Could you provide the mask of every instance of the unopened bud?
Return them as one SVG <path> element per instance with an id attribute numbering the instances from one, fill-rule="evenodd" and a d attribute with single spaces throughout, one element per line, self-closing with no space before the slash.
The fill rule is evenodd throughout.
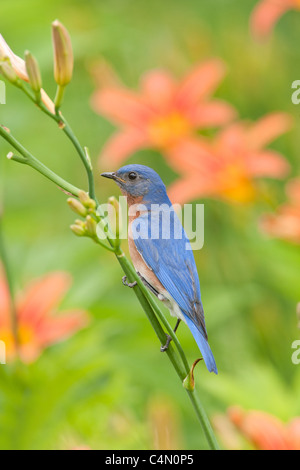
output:
<path id="1" fill-rule="evenodd" d="M 0 73 L 9 81 L 14 84 L 17 84 L 19 81 L 19 79 L 13 68 L 10 63 L 6 60 L 5 60 L 1 62 L 0 63 Z"/>
<path id="2" fill-rule="evenodd" d="M 25 54 L 25 63 L 30 85 L 33 91 L 37 93 L 40 92 L 42 86 L 42 82 L 41 75 L 38 63 L 34 56 L 28 51 L 26 51 Z"/>
<path id="3" fill-rule="evenodd" d="M 117 199 L 113 196 L 111 196 L 110 198 L 109 196 L 108 203 L 111 204 L 113 206 L 117 214 L 118 212 L 119 214 L 119 203 Z"/>
<path id="4" fill-rule="evenodd" d="M 66 28 L 56 19 L 52 24 L 52 37 L 54 53 L 54 77 L 57 84 L 64 87 L 66 85 L 70 82 L 72 78 L 73 68 L 73 54 L 71 40 L 68 32 Z"/>
<path id="5" fill-rule="evenodd" d="M 78 193 L 79 199 L 83 206 L 88 209 L 92 209 L 92 210 L 96 209 L 96 202 L 92 199 L 90 197 L 85 191 L 81 190 Z"/>
<path id="6" fill-rule="evenodd" d="M 81 204 L 81 202 L 76 199 L 72 198 L 69 198 L 67 201 L 70 208 L 77 214 L 83 217 L 86 217 L 87 213 L 87 211 L 85 207 Z"/>
<path id="7" fill-rule="evenodd" d="M 80 226 L 84 228 L 85 226 L 85 222 L 79 219 L 76 219 L 75 222 L 75 224 Z"/>
<path id="8" fill-rule="evenodd" d="M 86 235 L 86 231 L 85 230 L 81 225 L 75 224 L 73 225 L 70 226 L 70 227 L 73 233 L 77 236 L 84 236 Z"/>
<path id="9" fill-rule="evenodd" d="M 97 234 L 96 229 L 97 231 L 97 224 L 95 220 L 89 215 L 86 218 L 86 223 L 85 223 L 87 234 L 91 236 L 91 237 L 95 237 Z"/>

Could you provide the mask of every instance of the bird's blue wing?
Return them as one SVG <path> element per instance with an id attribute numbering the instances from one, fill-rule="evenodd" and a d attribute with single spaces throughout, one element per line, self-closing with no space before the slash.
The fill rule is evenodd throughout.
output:
<path id="1" fill-rule="evenodd" d="M 202 353 L 207 366 L 210 371 L 217 372 L 215 362 L 211 351 L 207 342 L 207 334 L 205 325 L 204 314 L 201 300 L 199 279 L 192 250 L 189 241 L 181 224 L 176 214 L 172 209 L 168 211 L 149 212 L 140 216 L 132 222 L 132 228 L 133 238 L 137 249 L 143 258 L 148 267 L 153 271 L 161 283 L 179 306 L 194 337 Z"/>
<path id="2" fill-rule="evenodd" d="M 164 287 L 168 291 L 184 313 L 203 328 L 203 333 L 206 337 L 206 333 L 202 308 L 198 276 L 192 250 L 191 250 L 189 241 L 177 216 L 173 210 L 168 211 L 154 212 L 145 214 L 134 220 L 132 226 L 133 237 L 137 249 L 148 266 L 155 274 Z"/>

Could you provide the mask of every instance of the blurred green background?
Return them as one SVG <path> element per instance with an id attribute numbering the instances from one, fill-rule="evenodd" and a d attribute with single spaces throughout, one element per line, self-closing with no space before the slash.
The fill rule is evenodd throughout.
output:
<path id="1" fill-rule="evenodd" d="M 16 285 L 20 290 L 32 279 L 58 269 L 69 271 L 75 280 L 61 308 L 79 307 L 90 310 L 91 324 L 68 340 L 47 349 L 35 363 L 19 369 L 12 364 L 0 365 L 0 449 L 60 449 L 83 445 L 96 449 L 153 449 L 155 429 L 159 426 L 162 409 L 174 432 L 174 447 L 186 449 L 207 448 L 206 441 L 184 391 L 165 356 L 160 353 L 157 340 L 133 293 L 121 285 L 122 271 L 111 255 L 87 240 L 74 237 L 68 228 L 74 218 L 67 205 L 65 195 L 32 169 L 5 160 L 9 147 L 0 139 L 1 172 L 4 177 L 4 225 L 6 242 Z M 89 100 L 95 87 L 90 71 L 94 63 L 105 57 L 129 87 L 136 87 L 140 76 L 146 70 L 163 66 L 180 77 L 196 63 L 213 56 L 222 58 L 228 64 L 228 75 L 215 95 L 230 101 L 238 110 L 241 118 L 256 119 L 268 112 L 279 110 L 290 112 L 295 117 L 295 128 L 272 145 L 290 161 L 293 175 L 299 174 L 299 108 L 291 104 L 291 82 L 300 78 L 299 13 L 291 12 L 282 18 L 273 37 L 262 45 L 251 39 L 248 26 L 249 16 L 256 2 L 249 0 L 163 0 L 41 1 L 1 0 L 0 31 L 15 53 L 21 56 L 27 48 L 38 58 L 42 70 L 44 87 L 51 97 L 55 92 L 52 70 L 51 22 L 57 18 L 68 28 L 72 38 L 75 57 L 74 79 L 68 88 L 64 105 L 64 113 L 83 145 L 88 145 L 95 164 L 101 148 L 114 129 L 112 125 L 91 110 Z M 202 364 L 196 368 L 196 381 L 202 401 L 210 417 L 234 405 L 265 410 L 286 421 L 300 414 L 300 367 L 291 363 L 291 343 L 299 337 L 295 310 L 300 297 L 299 286 L 300 249 L 281 241 L 270 240 L 259 231 L 257 222 L 260 215 L 271 210 L 265 202 L 250 206 L 227 205 L 219 201 L 205 200 L 205 246 L 195 254 L 198 268 L 210 342 L 219 368 L 219 376 L 212 376 Z M 86 188 L 86 179 L 81 165 L 71 146 L 54 124 L 43 115 L 15 88 L 7 85 L 7 104 L 0 107 L 1 123 L 10 128 L 18 139 L 46 164 L 75 185 Z M 169 185 L 176 177 L 159 154 L 148 150 L 134 155 L 129 161 L 153 166 Z M 190 362 L 198 358 L 198 350 L 187 328 L 182 325 L 178 334 Z M 103 202 L 111 195 L 119 195 L 117 187 L 102 179 L 96 171 L 97 196 Z M 274 201 L 278 203 L 284 200 L 283 182 L 269 182 L 267 186 Z M 127 241 L 122 246 L 127 253 Z"/>

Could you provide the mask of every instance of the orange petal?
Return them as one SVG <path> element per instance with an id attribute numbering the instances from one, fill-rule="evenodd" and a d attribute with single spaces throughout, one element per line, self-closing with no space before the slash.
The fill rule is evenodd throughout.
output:
<path id="1" fill-rule="evenodd" d="M 265 412 L 255 411 L 244 412 L 244 411 L 237 413 L 236 408 L 240 407 L 233 407 L 228 410 L 229 419 L 235 424 L 245 437 L 251 441 L 259 450 L 288 450 L 289 446 L 285 427 L 281 421 L 275 417 Z"/>
<path id="2" fill-rule="evenodd" d="M 32 283 L 31 287 L 27 290 L 25 295 L 18 305 L 19 317 L 24 323 L 28 323 L 35 325 L 45 317 L 49 316 L 53 308 L 57 306 L 69 288 L 71 283 L 71 277 L 66 272 L 56 272 L 48 275 L 43 278 Z"/>
<path id="3" fill-rule="evenodd" d="M 297 417 L 290 422 L 287 427 L 290 445 L 291 450 L 300 450 L 300 417 Z"/>
<path id="4" fill-rule="evenodd" d="M 146 100 L 151 106 L 155 107 L 158 111 L 167 110 L 172 106 L 172 100 L 173 100 L 176 88 L 176 83 L 171 75 L 167 72 L 159 70 L 153 70 L 143 75 L 141 82 L 141 87 Z"/>
<path id="5" fill-rule="evenodd" d="M 286 192 L 292 204 L 299 205 L 300 207 L 300 178 L 294 178 L 294 179 L 290 181 L 287 183 Z"/>
<path id="6" fill-rule="evenodd" d="M 247 170 L 251 176 L 259 177 L 284 178 L 288 173 L 290 169 L 289 163 L 284 159 L 282 155 L 274 151 L 270 151 L 266 150 L 261 152 L 255 153 L 249 153 L 245 159 L 245 163 Z"/>
<path id="7" fill-rule="evenodd" d="M 214 100 L 206 103 L 202 103 L 195 108 L 193 108 L 189 114 L 190 119 L 193 124 L 198 127 L 205 127 L 218 126 L 226 124 L 234 119 L 237 115 L 237 114 L 233 107 L 224 101 L 218 100 Z"/>
<path id="8" fill-rule="evenodd" d="M 143 148 L 147 147 L 148 141 L 147 136 L 138 130 L 134 128 L 127 128 L 122 131 L 115 133 L 106 143 L 101 153 L 99 163 L 101 168 L 108 167 L 112 169 L 115 169 L 119 167 L 121 163 L 137 151 Z"/>
<path id="9" fill-rule="evenodd" d="M 9 325 L 10 321 L 10 304 L 9 293 L 7 283 L 4 278 L 0 277 L 0 328 L 6 327 Z M 0 331 L 0 340 L 1 338 L 1 329 Z M 0 269 L 0 273 L 1 275 L 1 271 Z"/>
<path id="10" fill-rule="evenodd" d="M 257 413 L 253 412 L 253 415 L 247 417 L 243 423 L 242 430 L 246 437 L 248 437 L 258 449 L 265 450 L 288 450 L 289 446 L 284 426 L 277 418 L 258 412 Z"/>
<path id="11" fill-rule="evenodd" d="M 295 0 L 261 0 L 256 6 L 253 11 L 250 22 L 250 27 L 253 35 L 258 38 L 264 38 L 270 34 L 275 24 L 284 13 L 295 6 Z"/>
<path id="12" fill-rule="evenodd" d="M 270 236 L 286 240 L 293 243 L 300 244 L 300 213 L 299 209 L 288 205 L 283 205 L 279 210 L 277 214 L 265 215 L 261 218 L 260 223 L 260 228 L 266 233 Z"/>
<path id="13" fill-rule="evenodd" d="M 170 199 L 173 204 L 184 204 L 204 196 L 210 196 L 216 193 L 216 188 L 212 180 L 208 179 L 203 175 L 199 175 L 199 174 L 193 177 L 188 177 L 175 181 L 168 189 L 168 194 Z"/>
<path id="14" fill-rule="evenodd" d="M 185 139 L 179 142 L 175 145 L 167 150 L 166 157 L 171 167 L 180 173 L 189 175 L 205 171 L 206 172 L 213 172 L 217 163 L 216 158 L 209 144 L 205 140 L 200 138 L 196 139 L 189 138 L 191 139 Z"/>
<path id="15" fill-rule="evenodd" d="M 228 126 L 224 129 L 219 132 L 216 138 L 215 145 L 217 150 L 220 155 L 227 155 L 228 153 L 232 154 L 239 155 L 244 151 L 245 147 L 245 124 L 242 122 L 237 122 Z"/>
<path id="16" fill-rule="evenodd" d="M 211 95 L 219 85 L 225 74 L 225 65 L 220 59 L 211 59 L 201 64 L 197 67 L 189 74 L 188 74 L 179 87 L 176 96 L 176 101 L 180 107 L 185 108 L 196 105 L 199 101 Z"/>
<path id="17" fill-rule="evenodd" d="M 121 88 L 104 88 L 106 89 L 96 91 L 92 96 L 91 101 L 91 105 L 96 112 L 103 115 L 117 124 L 133 126 L 140 128 L 144 128 L 149 119 L 153 116 L 153 112 L 148 105 L 144 103 L 142 99 L 138 95 L 120 87 Z"/>
<path id="18" fill-rule="evenodd" d="M 273 141 L 278 137 L 291 129 L 292 125 L 292 119 L 290 115 L 286 113 L 280 112 L 275 112 L 267 115 L 263 117 L 251 126 L 249 128 L 247 132 L 247 139 L 249 147 L 255 150 L 259 150 Z"/>
<path id="19" fill-rule="evenodd" d="M 57 315 L 50 318 L 48 318 L 44 321 L 42 323 L 36 332 L 39 344 L 44 347 L 54 343 L 65 339 L 80 329 L 84 327 L 88 324 L 89 320 L 87 313 L 81 310 L 77 310 L 79 311 L 65 312 Z"/>

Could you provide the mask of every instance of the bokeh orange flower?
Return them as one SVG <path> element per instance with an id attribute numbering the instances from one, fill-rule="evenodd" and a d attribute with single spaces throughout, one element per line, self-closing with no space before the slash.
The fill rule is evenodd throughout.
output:
<path id="1" fill-rule="evenodd" d="M 268 36 L 271 32 L 274 26 L 281 16 L 285 14 L 289 10 L 295 9 L 300 11 L 300 0 L 260 0 L 254 9 L 253 13 L 252 13 L 250 25 L 251 25 L 251 30 L 254 36 L 258 38 L 263 38 Z"/>
<path id="2" fill-rule="evenodd" d="M 256 122 L 251 124 L 243 122 L 234 123 L 219 132 L 215 139 L 211 141 L 198 138 L 178 145 L 168 156 L 168 162 L 182 177 L 171 185 L 168 192 L 172 201 L 182 204 L 201 197 L 209 197 L 225 199 L 240 202 L 248 202 L 254 199 L 256 195 L 255 180 L 260 177 L 281 178 L 285 177 L 289 170 L 289 164 L 281 155 L 273 150 L 265 149 L 267 145 L 280 135 L 289 130 L 291 126 L 291 119 L 289 115 L 279 112 L 268 114 Z"/>
<path id="3" fill-rule="evenodd" d="M 300 244 L 300 179 L 299 177 L 292 180 L 287 184 L 286 191 L 288 198 L 288 202 L 280 206 L 276 214 L 268 214 L 262 217 L 260 225 L 263 231 L 272 237 L 279 238 L 295 243 Z"/>
<path id="4" fill-rule="evenodd" d="M 101 84 L 91 97 L 91 105 L 96 112 L 108 118 L 117 125 L 121 126 L 121 130 L 114 134 L 108 141 L 101 154 L 101 162 L 104 166 L 119 167 L 122 162 L 137 150 L 147 148 L 154 148 L 164 153 L 175 147 L 180 143 L 186 141 L 194 134 L 196 129 L 219 126 L 227 123 L 235 117 L 236 113 L 232 106 L 224 101 L 217 99 L 212 99 L 211 96 L 225 75 L 225 66 L 220 59 L 211 59 L 199 65 L 186 76 L 181 82 L 177 82 L 168 72 L 160 70 L 151 71 L 143 75 L 140 86 L 140 93 L 136 93 L 114 82 L 110 85 Z"/>
<path id="5" fill-rule="evenodd" d="M 66 311 L 62 314 L 56 314 L 57 307 L 69 288 L 71 283 L 71 278 L 66 272 L 55 272 L 35 281 L 22 293 L 18 297 L 16 301 L 17 331 L 18 347 L 14 337 L 10 312 L 10 299 L 7 284 L 3 276 L 0 277 L 0 340 L 4 341 L 6 352 L 7 360 L 13 359 L 17 353 L 22 361 L 26 363 L 30 363 L 37 359 L 43 350 L 50 345 L 68 337 L 88 323 L 88 315 L 85 311 L 79 310 Z"/>
<path id="6" fill-rule="evenodd" d="M 266 412 L 254 410 L 246 411 L 237 406 L 229 408 L 227 412 L 227 418 L 247 441 L 257 450 L 300 450 L 300 417 L 296 417 L 294 418 L 286 424 L 276 417 Z"/>

